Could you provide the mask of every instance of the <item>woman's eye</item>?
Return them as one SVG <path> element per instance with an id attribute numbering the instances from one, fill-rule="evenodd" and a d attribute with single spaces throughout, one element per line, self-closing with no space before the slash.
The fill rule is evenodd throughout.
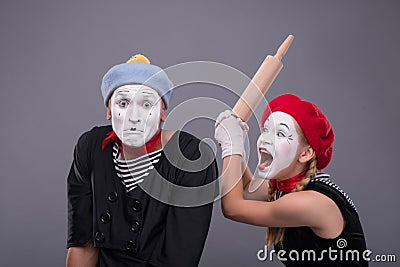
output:
<path id="1" fill-rule="evenodd" d="M 285 134 L 283 132 L 279 131 L 277 133 L 278 138 L 279 137 L 285 137 Z"/>
<path id="2" fill-rule="evenodd" d="M 268 128 L 264 127 L 262 131 L 265 133 L 268 133 L 269 132 Z"/>

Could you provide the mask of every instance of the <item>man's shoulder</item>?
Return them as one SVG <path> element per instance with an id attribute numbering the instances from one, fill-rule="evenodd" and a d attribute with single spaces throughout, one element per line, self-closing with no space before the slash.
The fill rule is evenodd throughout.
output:
<path id="1" fill-rule="evenodd" d="M 199 138 L 192 134 L 188 132 L 180 130 L 176 130 L 178 131 L 175 131 L 170 140 L 173 144 L 178 144 L 181 150 L 196 150 L 199 148 L 199 144 L 201 141 Z"/>
<path id="2" fill-rule="evenodd" d="M 85 131 L 81 136 L 86 136 L 86 138 L 93 138 L 102 137 L 106 135 L 106 134 L 112 130 L 112 126 L 110 125 L 103 125 L 99 126 L 94 126 L 89 130 Z"/>
<path id="3" fill-rule="evenodd" d="M 171 138 L 168 145 L 171 150 L 179 149 L 184 156 L 188 159 L 195 160 L 202 156 L 209 159 L 213 160 L 215 159 L 215 155 L 214 151 L 210 145 L 205 141 L 200 139 L 193 134 L 182 130 L 177 130 Z"/>
<path id="4" fill-rule="evenodd" d="M 201 141 L 199 138 L 192 134 L 188 132 L 180 130 L 177 130 L 175 134 L 178 134 L 180 139 L 180 142 L 184 143 L 185 142 L 197 142 L 197 143 Z"/>
<path id="5" fill-rule="evenodd" d="M 112 130 L 112 126 L 110 125 L 103 125 L 99 126 L 95 126 L 93 127 L 89 130 L 87 131 L 89 132 L 93 135 L 101 135 L 106 134 Z"/>
<path id="6" fill-rule="evenodd" d="M 111 125 L 106 125 L 102 126 L 95 126 L 91 128 L 91 129 L 84 132 L 80 135 L 77 142 L 78 146 L 88 146 L 88 145 L 93 143 L 98 139 L 99 139 L 103 140 L 108 132 L 112 130 L 112 129 Z"/>

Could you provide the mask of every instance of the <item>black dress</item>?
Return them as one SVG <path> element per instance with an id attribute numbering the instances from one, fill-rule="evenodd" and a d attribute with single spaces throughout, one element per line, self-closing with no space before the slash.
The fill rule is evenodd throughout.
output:
<path id="1" fill-rule="evenodd" d="M 329 175 L 325 173 L 319 173 L 303 190 L 313 190 L 325 195 L 334 201 L 339 208 L 344 219 L 345 226 L 341 234 L 337 237 L 333 239 L 326 239 L 318 236 L 308 227 L 286 227 L 283 242 L 275 246 L 276 253 L 282 249 L 282 263 L 286 266 L 360 266 L 368 266 L 368 262 L 363 257 L 363 253 L 367 251 L 365 239 L 357 211 L 352 201 L 348 195 L 329 179 Z M 366 252 L 364 256 L 368 256 Z"/>
<path id="2" fill-rule="evenodd" d="M 214 198 L 219 194 L 219 189 L 216 183 L 212 183 L 218 176 L 218 171 L 213 152 L 207 145 L 199 149 L 200 140 L 186 132 L 177 131 L 163 149 L 160 158 L 146 179 L 148 188 L 155 179 L 159 179 L 158 174 L 172 184 L 188 187 L 197 187 L 207 184 L 212 185 L 200 198 L 210 200 L 198 206 L 182 207 L 164 203 L 166 198 L 159 200 L 146 193 L 141 186 L 127 193 L 125 187 L 117 176 L 113 160 L 112 149 L 114 143 L 110 142 L 103 151 L 101 148 L 102 142 L 106 135 L 111 130 L 111 126 L 96 127 L 80 136 L 74 151 L 74 156 L 68 179 L 68 238 L 67 247 L 82 246 L 92 239 L 95 247 L 99 248 L 99 255 L 98 266 L 197 266 L 204 246 L 210 223 Z M 192 161 L 205 157 L 210 163 L 207 167 L 192 171 L 186 168 L 184 162 L 171 164 L 171 158 L 180 152 L 187 160 Z M 170 194 L 169 199 L 175 199 L 176 195 Z"/>

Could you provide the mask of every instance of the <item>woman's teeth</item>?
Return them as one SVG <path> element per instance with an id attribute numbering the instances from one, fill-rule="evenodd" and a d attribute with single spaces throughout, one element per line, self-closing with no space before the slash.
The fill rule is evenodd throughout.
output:
<path id="1" fill-rule="evenodd" d="M 258 166 L 258 167 L 260 170 L 264 170 L 265 168 L 270 166 L 272 164 L 273 160 L 273 156 L 267 151 L 263 149 L 261 149 L 259 150 L 260 154 L 260 162 Z"/>

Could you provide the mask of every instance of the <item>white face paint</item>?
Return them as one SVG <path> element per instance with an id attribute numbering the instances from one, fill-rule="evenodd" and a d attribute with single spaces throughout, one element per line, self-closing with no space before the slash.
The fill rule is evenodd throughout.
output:
<path id="1" fill-rule="evenodd" d="M 159 128 L 161 111 L 161 99 L 157 92 L 153 89 L 144 85 L 135 84 L 133 85 L 125 85 L 120 87 L 115 90 L 111 98 L 112 128 L 124 145 L 135 147 L 140 147 L 150 140 L 157 132 Z"/>
<path id="2" fill-rule="evenodd" d="M 259 163 L 257 168 L 260 178 L 268 179 L 275 178 L 279 173 L 290 165 L 295 158 L 298 147 L 300 142 L 298 134 L 295 127 L 295 122 L 293 118 L 286 113 L 280 111 L 271 113 L 271 114 L 264 123 L 264 127 L 262 133 L 258 139 L 257 143 Z"/>

